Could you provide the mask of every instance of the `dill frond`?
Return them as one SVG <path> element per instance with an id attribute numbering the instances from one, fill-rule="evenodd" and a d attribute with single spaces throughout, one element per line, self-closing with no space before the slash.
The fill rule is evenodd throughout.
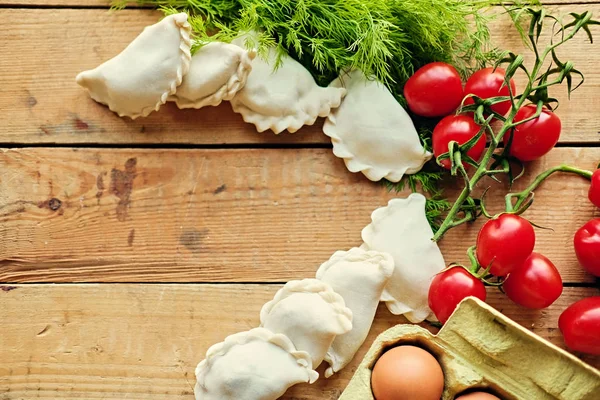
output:
<path id="1" fill-rule="evenodd" d="M 428 194 L 433 197 L 441 195 L 442 191 L 439 186 L 440 181 L 448 177 L 447 172 L 433 167 L 429 164 L 424 167 L 424 169 L 414 174 L 406 175 L 398 182 L 394 183 L 384 180 L 384 184 L 390 191 L 401 192 L 408 188 L 413 192 L 418 192 L 419 190 Z M 435 168 L 434 170 L 427 170 L 430 168 Z"/>
<path id="2" fill-rule="evenodd" d="M 431 228 L 434 234 L 439 230 L 442 222 L 443 222 L 446 212 L 450 210 L 451 204 L 447 199 L 439 197 L 435 198 L 427 198 L 425 208 L 426 217 Z"/>
<path id="3" fill-rule="evenodd" d="M 434 233 L 438 230 L 446 212 L 450 209 L 451 205 L 449 201 L 445 198 L 443 191 L 439 185 L 441 181 L 448 177 L 447 172 L 437 169 L 429 163 L 423 170 L 411 175 L 406 175 L 397 183 L 393 183 L 387 180 L 383 180 L 383 183 L 388 190 L 398 193 L 408 189 L 412 192 L 423 192 L 427 197 L 425 209 L 427 219 Z"/>
<path id="4" fill-rule="evenodd" d="M 492 15 L 486 11 L 494 4 L 494 0 L 271 0 L 138 0 L 139 4 L 152 5 L 168 10 L 187 11 L 193 18 L 198 17 L 204 21 L 192 23 L 194 32 L 201 42 L 215 40 L 230 41 L 237 32 L 261 31 L 273 39 L 281 54 L 289 54 L 303 64 L 321 85 L 329 84 L 342 69 L 355 67 L 383 82 L 400 100 L 402 86 L 417 68 L 431 61 L 450 62 L 463 72 L 491 62 L 497 55 L 490 43 L 490 36 L 487 26 Z M 113 2 L 113 8 L 123 8 L 126 2 L 119 0 Z"/>

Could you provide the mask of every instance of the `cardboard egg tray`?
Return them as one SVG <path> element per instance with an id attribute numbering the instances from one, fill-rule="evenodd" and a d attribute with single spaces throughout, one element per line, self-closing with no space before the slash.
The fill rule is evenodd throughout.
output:
<path id="1" fill-rule="evenodd" d="M 451 400 L 468 389 L 482 389 L 490 392 L 505 400 L 541 400 L 550 399 L 573 400 L 600 400 L 600 372 L 563 350 L 534 334 L 478 299 L 470 297 L 462 302 L 438 334 L 434 335 L 419 326 L 407 324 L 395 326 L 379 335 L 361 363 L 339 400 L 374 400 L 370 384 L 372 368 L 377 360 L 386 350 L 399 345 L 415 345 L 431 352 L 441 365 L 445 376 L 445 387 L 441 400 Z"/>

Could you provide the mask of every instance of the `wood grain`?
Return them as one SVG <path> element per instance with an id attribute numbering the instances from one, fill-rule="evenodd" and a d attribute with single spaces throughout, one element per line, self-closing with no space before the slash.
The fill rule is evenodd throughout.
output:
<path id="1" fill-rule="evenodd" d="M 0 345 L 3 361 L 0 365 L 0 397 L 4 400 L 39 398 L 56 399 L 58 389 L 61 398 L 112 399 L 191 399 L 195 365 L 203 358 L 207 348 L 230 334 L 257 326 L 259 322 L 258 314 L 262 305 L 271 298 L 280 285 L 232 285 L 30 285 L 6 287 L 0 291 Z M 591 288 L 567 288 L 561 298 L 550 308 L 541 312 L 526 310 L 514 305 L 496 290 L 490 291 L 489 303 L 551 342 L 562 346 L 561 334 L 556 328 L 556 320 L 563 309 L 576 300 L 600 293 Z M 301 385 L 292 389 L 283 399 L 338 399 L 359 362 L 377 334 L 396 324 L 406 322 L 403 318 L 392 315 L 381 305 L 369 337 L 352 363 L 337 376 L 328 380 L 323 379 L 312 385 Z M 600 366 L 600 358 L 588 356 L 583 359 L 596 367 Z"/>
<path id="2" fill-rule="evenodd" d="M 119 118 L 105 107 L 95 103 L 73 80 L 77 73 L 96 66 L 121 51 L 146 25 L 156 22 L 160 14 L 155 11 L 134 9 L 111 13 L 103 9 L 85 9 L 2 9 L 0 23 L 0 47 L 5 55 L 0 62 L 0 84 L 4 90 L 0 94 L 0 109 L 12 112 L 0 114 L 0 143 L 110 143 L 133 144 L 156 143 L 234 144 L 241 143 L 327 143 L 328 139 L 320 131 L 320 122 L 295 134 L 286 133 L 276 136 L 269 132 L 258 134 L 251 125 L 243 123 L 242 118 L 231 111 L 229 104 L 200 110 L 178 110 L 171 104 L 164 106 L 159 112 L 135 121 Z M 572 42 L 563 54 L 572 60 L 587 76 L 586 84 L 573 95 L 569 104 L 563 89 L 559 94 L 562 104 L 560 115 L 563 121 L 562 141 L 598 143 L 600 126 L 597 120 L 588 116 L 600 113 L 600 103 L 596 95 L 600 87 L 600 74 L 597 69 L 600 53 L 585 41 L 583 35 Z M 495 42 L 502 48 L 522 49 L 517 36 L 507 17 L 491 26 Z M 561 11 L 590 9 L 600 15 L 600 4 L 558 7 Z M 43 46 L 31 37 L 38 37 L 40 31 L 44 31 Z"/>
<path id="3" fill-rule="evenodd" d="M 370 220 L 371 212 L 395 196 L 380 184 L 370 182 L 360 174 L 349 173 L 341 160 L 334 157 L 330 149 L 143 150 L 30 148 L 3 151 L 0 157 L 0 282 L 280 282 L 311 275 L 334 251 L 361 245 L 360 231 Z M 527 214 L 535 223 L 555 230 L 537 230 L 537 249 L 556 263 L 566 282 L 594 281 L 577 264 L 571 244 L 573 233 L 589 219 L 600 214 L 586 199 L 588 183 L 577 176 L 554 176 L 537 192 L 535 204 Z M 600 148 L 558 148 L 541 161 L 529 165 L 529 174 L 516 188 L 528 183 L 531 175 L 563 162 L 593 170 L 600 159 Z M 465 261 L 465 250 L 475 242 L 480 220 L 474 227 L 464 226 L 451 231 L 441 243 L 446 262 Z M 500 184 L 488 194 L 490 212 L 499 212 L 503 199 Z M 451 189 L 448 194 L 451 199 L 458 193 Z"/>
<path id="4" fill-rule="evenodd" d="M 313 276 L 317 267 L 335 251 L 360 244 L 360 230 L 368 223 L 371 211 L 396 196 L 359 174 L 350 174 L 329 149 L 133 150 L 62 148 L 29 148 L 0 151 L 0 392 L 0 399 L 98 399 L 191 399 L 195 366 L 208 347 L 232 333 L 257 326 L 259 309 L 281 285 L 251 282 L 278 282 Z M 7 145 L 57 143 L 75 146 L 89 144 L 209 144 L 214 147 L 249 143 L 290 144 L 328 143 L 318 125 L 295 134 L 258 134 L 226 105 L 197 111 L 181 111 L 169 105 L 149 118 L 133 121 L 119 118 L 91 100 L 73 81 L 76 74 L 115 55 L 160 14 L 149 9 L 107 13 L 107 0 L 0 0 L 0 111 L 0 143 Z M 536 223 L 554 228 L 554 232 L 537 230 L 537 249 L 555 261 L 567 285 L 561 298 L 547 310 L 533 311 L 517 307 L 496 290 L 489 290 L 488 302 L 525 326 L 561 347 L 563 341 L 556 327 L 559 312 L 578 299 L 600 293 L 593 278 L 582 271 L 574 257 L 570 238 L 577 227 L 600 213 L 586 201 L 587 182 L 575 177 L 554 177 L 536 193 L 536 203 L 527 215 Z M 563 142 L 597 145 L 599 125 L 594 117 L 600 110 L 599 52 L 579 38 L 565 52 L 587 76 L 587 83 L 567 102 L 562 94 Z M 380 308 L 372 332 L 354 362 L 336 378 L 294 388 L 283 399 L 338 399 L 365 351 L 378 333 L 404 320 Z M 558 149 L 530 168 L 530 175 L 563 161 L 591 170 L 600 160 L 600 147 Z M 453 230 L 441 244 L 446 261 L 465 261 L 464 250 L 473 243 L 480 223 Z M 494 39 L 503 48 L 522 48 L 506 22 L 493 25 Z M 17 282 L 176 282 L 180 284 L 21 285 Z M 600 15 L 600 3 L 584 0 L 576 6 L 560 6 L 561 11 L 590 9 Z M 498 211 L 502 200 L 497 185 L 488 195 L 492 211 Z M 600 368 L 600 357 L 582 356 L 585 361 Z M 217 284 L 195 284 L 189 282 L 232 282 Z"/>
<path id="5" fill-rule="evenodd" d="M 162 14 L 149 10 L 127 10 L 113 13 L 94 9 L 38 9 L 7 9 L 1 11 L 4 16 L 0 21 L 0 48 L 14 57 L 4 57 L 0 63 L 0 84 L 4 89 L 0 97 L 0 109 L 12 111 L 0 114 L 0 143 L 212 143 L 239 143 L 328 142 L 318 127 L 310 128 L 297 135 L 285 134 L 277 136 L 267 132 L 259 135 L 252 125 L 244 123 L 240 116 L 232 112 L 229 103 L 197 110 L 179 110 L 171 103 L 149 117 L 135 120 L 120 118 L 106 108 L 92 101 L 84 90 L 75 83 L 77 73 L 94 67 L 115 55 L 140 33 L 143 27 L 156 22 Z M 30 38 L 44 31 L 44 46 L 40 46 Z M 21 21 L 17 26 L 10 21 Z"/>
<path id="6" fill-rule="evenodd" d="M 108 7 L 112 1 L 109 0 L 1 0 L 0 5 L 17 7 L 22 6 L 54 6 L 67 7 L 71 6 L 82 7 Z M 550 0 L 542 2 L 544 5 L 565 4 L 588 4 L 597 3 L 597 0 Z M 139 7 L 134 0 L 129 7 Z"/>

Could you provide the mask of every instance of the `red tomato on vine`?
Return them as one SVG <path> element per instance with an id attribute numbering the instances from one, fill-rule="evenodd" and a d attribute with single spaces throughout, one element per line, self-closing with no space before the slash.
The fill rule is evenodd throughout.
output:
<path id="1" fill-rule="evenodd" d="M 442 154 L 448 152 L 448 145 L 451 141 L 455 141 L 459 144 L 463 144 L 467 142 L 478 134 L 481 128 L 472 117 L 465 115 L 449 115 L 441 120 L 436 126 L 433 131 L 432 140 L 433 151 L 436 158 Z M 480 158 L 485 150 L 486 142 L 486 136 L 482 135 L 471 149 L 467 150 L 467 155 L 477 162 Z M 451 160 L 445 159 L 440 162 L 445 169 L 451 169 Z M 465 167 L 467 164 L 463 162 Z"/>
<path id="2" fill-rule="evenodd" d="M 561 315 L 558 322 L 559 328 L 564 338 L 565 344 L 572 350 L 596 355 L 600 355 L 600 296 L 594 296 L 578 301 L 567 308 Z"/>
<path id="3" fill-rule="evenodd" d="M 593 173 L 591 180 L 591 183 L 588 194 L 589 199 L 596 207 L 600 208 L 600 168 Z"/>
<path id="4" fill-rule="evenodd" d="M 455 111 L 459 106 L 463 98 L 463 88 L 461 78 L 455 68 L 448 64 L 441 62 L 434 62 L 426 65 L 417 70 L 413 76 L 409 78 L 404 87 L 404 95 L 411 111 L 418 115 L 426 117 L 440 117 L 448 115 Z"/>
<path id="5" fill-rule="evenodd" d="M 435 276 L 430 286 L 428 297 L 429 306 L 441 323 L 445 323 L 461 301 L 468 296 L 473 296 L 485 301 L 486 297 L 486 290 L 484 284 L 463 267 L 457 266 L 443 271 Z"/>
<path id="6" fill-rule="evenodd" d="M 561 121 L 557 115 L 548 109 L 543 109 L 539 117 L 517 126 L 512 133 L 512 141 L 510 149 L 510 154 L 524 162 L 538 159 L 549 152 L 556 144 L 559 139 L 561 131 Z M 536 114 L 536 106 L 531 104 L 520 109 L 515 115 L 514 122 L 522 121 Z M 506 133 L 503 138 L 504 145 L 508 145 L 511 135 L 511 133 Z"/>
<path id="7" fill-rule="evenodd" d="M 574 246 L 576 255 L 579 262 L 584 269 L 593 275 L 600 277 L 600 218 L 590 220 L 577 231 L 574 237 Z"/>
<path id="8" fill-rule="evenodd" d="M 505 76 L 505 70 L 501 68 L 485 68 L 476 72 L 467 80 L 464 91 L 465 95 L 473 94 L 482 99 L 488 99 L 493 97 L 506 96 L 510 96 L 509 87 L 504 84 Z M 511 102 L 508 100 L 492 105 L 491 107 L 493 111 L 501 115 L 506 115 L 511 108 Z M 514 95 L 516 95 L 516 86 L 514 80 L 510 78 L 510 87 Z M 469 97 L 464 102 L 465 105 L 473 104 L 474 100 Z"/>
<path id="9" fill-rule="evenodd" d="M 535 309 L 542 309 L 548 307 L 558 299 L 562 293 L 563 288 L 561 276 L 555 265 L 547 258 L 541 254 L 533 252 L 522 265 L 508 275 L 503 284 L 503 288 L 507 296 L 516 303 L 524 307 Z"/>
<path id="10" fill-rule="evenodd" d="M 515 214 L 505 213 L 485 223 L 478 234 L 476 252 L 477 260 L 484 269 L 491 265 L 490 272 L 496 276 L 505 276 L 523 264 L 533 251 L 535 243 L 535 233 L 533 227 L 529 221 Z"/>

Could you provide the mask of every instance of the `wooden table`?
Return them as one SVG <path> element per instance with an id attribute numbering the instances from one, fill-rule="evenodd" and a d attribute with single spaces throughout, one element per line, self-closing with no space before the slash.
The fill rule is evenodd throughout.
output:
<path id="1" fill-rule="evenodd" d="M 260 307 L 288 280 L 314 276 L 317 267 L 337 250 L 360 245 L 360 230 L 369 222 L 371 212 L 397 195 L 357 174 L 349 173 L 341 160 L 333 156 L 328 139 L 321 133 L 320 124 L 293 134 L 257 133 L 226 105 L 182 112 L 170 104 L 145 119 L 123 120 L 91 100 L 73 79 L 78 72 L 94 67 L 119 52 L 148 24 L 156 22 L 159 13 L 138 8 L 109 14 L 103 0 L 0 0 L 0 228 L 0 399 L 41 399 L 191 399 L 195 367 L 208 347 L 232 333 L 257 326 Z M 496 290 L 489 290 L 489 303 L 551 342 L 563 347 L 556 320 L 563 309 L 578 299 L 599 294 L 598 283 L 577 265 L 571 239 L 577 228 L 600 213 L 586 199 L 588 182 L 576 177 L 556 176 L 536 193 L 536 203 L 527 215 L 536 223 L 555 230 L 537 230 L 537 249 L 558 265 L 566 285 L 562 297 L 546 311 L 531 311 L 516 306 Z M 581 35 L 564 51 L 586 75 L 587 82 L 568 102 L 562 90 L 559 113 L 564 125 L 560 145 L 542 160 L 531 164 L 521 186 L 534 174 L 561 161 L 593 170 L 600 159 L 599 124 L 600 48 L 589 46 Z M 345 387 L 362 355 L 378 333 L 405 320 L 380 308 L 371 335 L 353 363 L 335 378 L 293 388 L 285 399 L 336 399 Z M 465 251 L 474 241 L 481 220 L 473 226 L 457 228 L 441 244 L 447 262 L 466 260 Z M 523 49 L 506 19 L 494 25 L 495 41 L 503 48 Z M 563 11 L 591 9 L 600 16 L 600 4 L 579 0 L 575 6 L 556 0 L 555 7 Z M 492 209 L 500 210 L 502 186 L 490 191 Z M 581 356 L 598 368 L 600 357 Z"/>

